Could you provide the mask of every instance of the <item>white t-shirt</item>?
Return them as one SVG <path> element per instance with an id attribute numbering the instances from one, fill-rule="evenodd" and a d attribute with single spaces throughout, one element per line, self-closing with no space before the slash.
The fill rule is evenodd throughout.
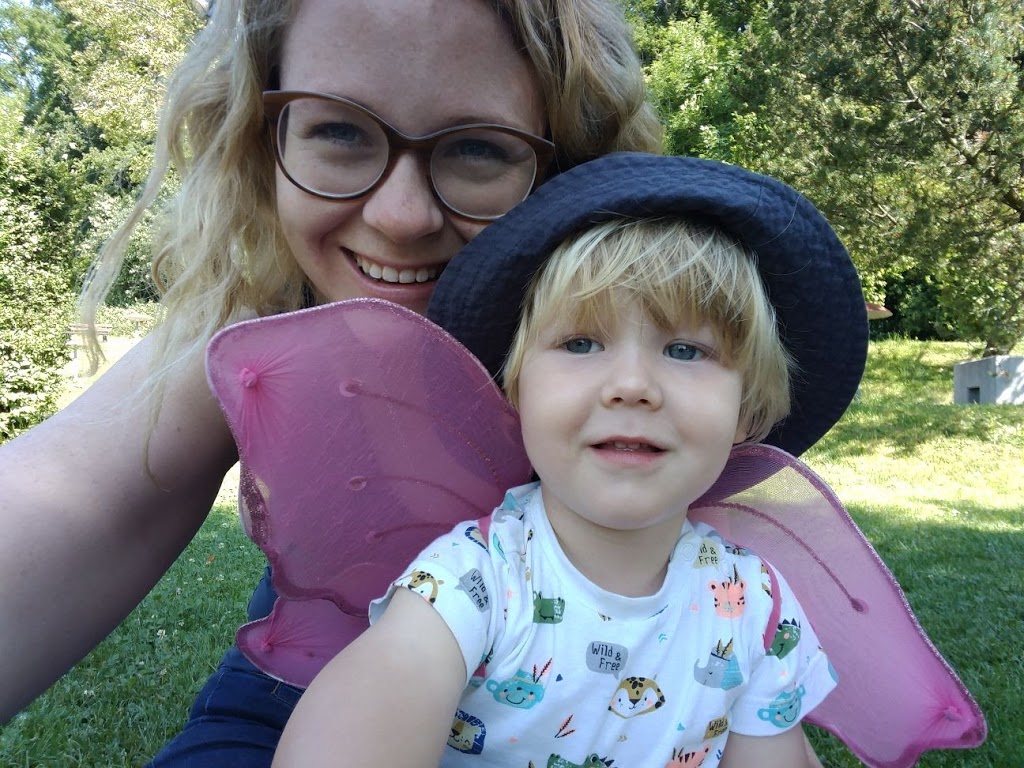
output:
<path id="1" fill-rule="evenodd" d="M 730 546 L 709 526 L 686 522 L 673 551 L 663 588 L 650 597 L 630 598 L 607 592 L 586 579 L 565 557 L 546 518 L 537 483 L 510 490 L 491 518 L 488 545 L 477 521 L 465 522 L 427 547 L 385 596 L 371 605 L 371 621 L 379 617 L 395 588 L 410 588 L 429 600 L 450 627 L 464 654 L 468 678 L 441 765 L 570 768 L 661 766 L 717 766 L 729 731 L 750 735 L 773 735 L 793 726 L 834 688 L 837 679 L 806 617 L 783 578 L 766 568 L 756 555 Z M 772 589 L 776 592 L 781 610 L 770 653 L 765 652 L 765 633 L 773 608 Z M 416 653 L 415 638 L 410 638 L 409 653 Z"/>

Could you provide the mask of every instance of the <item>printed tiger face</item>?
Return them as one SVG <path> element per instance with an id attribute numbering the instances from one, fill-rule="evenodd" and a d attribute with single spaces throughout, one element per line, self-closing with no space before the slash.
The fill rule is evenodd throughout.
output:
<path id="1" fill-rule="evenodd" d="M 664 705 L 665 701 L 664 695 L 655 681 L 645 677 L 626 677 L 616 690 L 609 705 L 609 710 L 623 718 L 629 718 L 651 712 Z"/>
<path id="2" fill-rule="evenodd" d="M 714 606 L 716 614 L 723 618 L 733 619 L 741 617 L 745 609 L 745 593 L 746 583 L 740 579 L 736 566 L 734 565 L 734 576 L 719 582 L 712 581 L 708 586 L 714 597 Z"/>
<path id="3" fill-rule="evenodd" d="M 672 759 L 666 764 L 666 768 L 699 768 L 703 763 L 710 750 L 709 745 L 704 745 L 703 750 L 698 750 L 685 753 L 682 749 L 678 750 L 674 749 Z"/>

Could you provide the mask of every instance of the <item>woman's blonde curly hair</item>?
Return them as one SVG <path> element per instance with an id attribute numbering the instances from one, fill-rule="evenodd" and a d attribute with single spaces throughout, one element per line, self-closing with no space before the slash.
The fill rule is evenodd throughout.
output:
<path id="1" fill-rule="evenodd" d="M 283 237 L 275 211 L 275 167 L 262 110 L 262 90 L 274 87 L 284 37 L 298 0 L 219 0 L 211 17 L 170 80 L 156 141 L 154 166 L 137 206 L 97 258 L 82 296 L 82 317 L 90 323 L 120 270 L 127 244 L 146 210 L 154 205 L 172 167 L 179 175 L 182 187 L 164 212 L 153 241 L 152 273 L 166 311 L 158 335 L 149 384 L 158 388 L 168 367 L 199 354 L 215 331 L 246 316 L 265 315 L 302 307 L 306 282 Z M 632 46 L 631 33 L 615 0 L 479 0 L 492 4 L 535 68 L 544 93 L 551 135 L 558 148 L 557 163 L 562 170 L 594 157 L 618 150 L 661 152 L 661 127 L 646 99 L 642 69 Z M 93 361 L 99 349 L 93 337 Z"/>

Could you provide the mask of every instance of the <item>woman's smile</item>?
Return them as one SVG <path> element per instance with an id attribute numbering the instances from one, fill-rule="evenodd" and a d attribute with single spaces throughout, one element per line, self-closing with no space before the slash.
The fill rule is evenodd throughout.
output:
<path id="1" fill-rule="evenodd" d="M 435 281 L 443 270 L 443 265 L 399 268 L 379 263 L 359 254 L 350 253 L 350 256 L 364 275 L 384 283 L 399 284 L 425 283 Z"/>

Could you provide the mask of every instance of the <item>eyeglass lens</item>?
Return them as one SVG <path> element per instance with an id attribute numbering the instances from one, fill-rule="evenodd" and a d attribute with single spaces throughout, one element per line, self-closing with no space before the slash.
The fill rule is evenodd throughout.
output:
<path id="1" fill-rule="evenodd" d="M 315 97 L 300 97 L 287 102 L 278 121 L 277 145 L 282 168 L 296 184 L 315 194 L 342 198 L 358 196 L 370 190 L 386 172 L 393 147 L 386 129 L 371 115 L 353 105 Z M 519 136 L 491 127 L 457 127 L 424 141 L 424 148 L 431 147 L 429 173 L 435 193 L 445 205 L 457 213 L 480 219 L 498 218 L 524 199 L 533 187 L 537 169 L 537 155 L 532 146 Z M 397 139 L 404 146 L 416 143 Z"/>

